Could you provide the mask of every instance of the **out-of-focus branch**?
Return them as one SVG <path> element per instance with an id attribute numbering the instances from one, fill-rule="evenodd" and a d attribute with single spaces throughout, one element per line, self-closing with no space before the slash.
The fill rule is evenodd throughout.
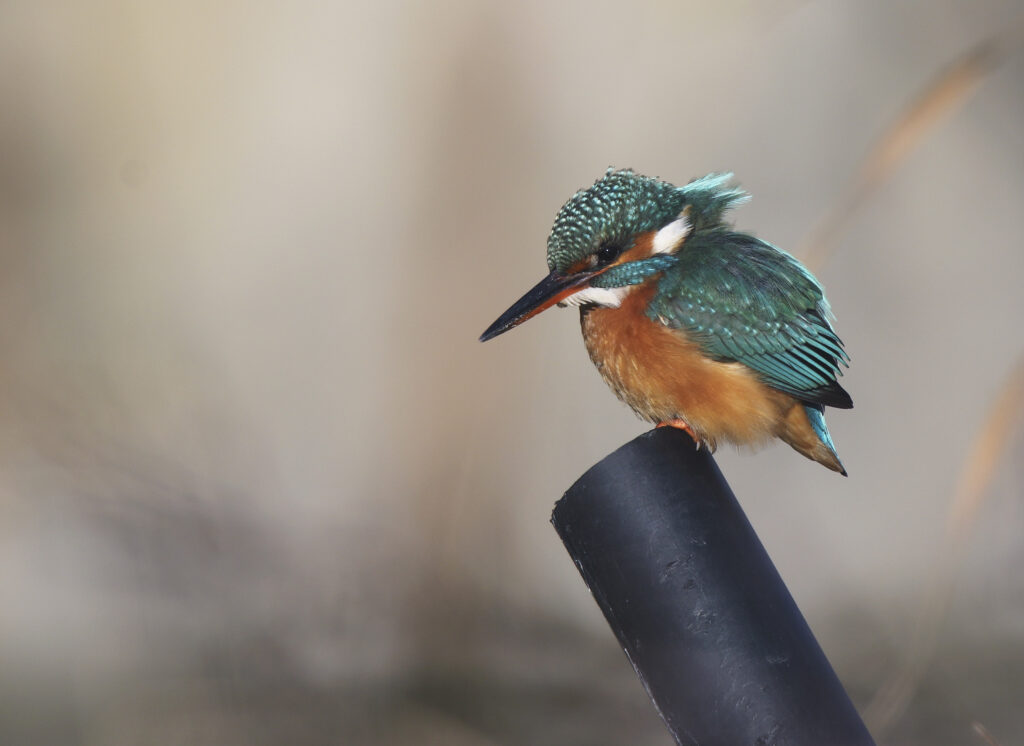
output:
<path id="1" fill-rule="evenodd" d="M 990 746 L 1001 746 L 999 743 L 982 723 L 975 721 L 972 725 L 973 732 L 985 741 L 984 742 Z"/>
<path id="2" fill-rule="evenodd" d="M 943 552 L 919 610 L 906 661 L 883 684 L 865 711 L 865 720 L 875 734 L 881 736 L 906 709 L 932 657 L 954 588 L 954 571 L 973 528 L 980 507 L 1014 429 L 1024 417 L 1024 357 L 1007 378 L 966 459 L 948 512 L 948 551 Z M 932 81 L 877 141 L 835 205 L 812 232 L 798 253 L 812 270 L 817 270 L 830 258 L 849 223 L 877 187 L 885 181 L 937 124 L 956 112 L 984 78 L 1001 64 L 1008 54 L 1024 42 L 1024 15 L 1006 30 L 977 44 Z"/>
<path id="3" fill-rule="evenodd" d="M 1024 357 L 1021 357 L 1006 379 L 999 394 L 975 440 L 958 482 L 948 517 L 947 527 L 950 538 L 959 547 L 966 541 L 974 525 L 979 508 L 1014 431 L 1024 417 Z"/>
<path id="4" fill-rule="evenodd" d="M 1003 61 L 1010 52 L 1024 41 L 1024 15 L 1006 31 L 989 38 L 975 46 L 934 79 L 904 110 L 894 123 L 877 141 L 833 208 L 811 233 L 798 254 L 813 271 L 819 269 L 833 253 L 840 238 L 865 201 L 878 186 L 885 181 L 934 127 L 959 109 L 981 81 Z"/>
<path id="5" fill-rule="evenodd" d="M 977 736 L 990 746 L 999 746 L 999 742 L 988 731 L 980 722 L 976 721 L 971 723 L 971 730 L 974 731 Z"/>
<path id="6" fill-rule="evenodd" d="M 1009 374 L 966 459 L 949 508 L 947 524 L 947 551 L 943 551 L 920 607 L 905 662 L 882 685 L 865 711 L 865 719 L 875 734 L 881 736 L 904 712 L 933 656 L 954 588 L 955 569 L 969 538 L 989 486 L 1014 431 L 1024 417 L 1024 357 Z M 1008 30 L 981 42 L 939 75 L 877 141 L 834 209 L 820 222 L 800 252 L 809 266 L 818 269 L 831 256 L 844 230 L 872 192 L 886 180 L 934 126 L 960 108 L 979 83 L 1024 41 L 1024 16 Z"/>
<path id="7" fill-rule="evenodd" d="M 904 712 L 932 658 L 955 585 L 955 570 L 963 553 L 992 480 L 1017 428 L 1024 419 L 1024 356 L 1022 356 L 1005 380 L 976 437 L 965 461 L 948 512 L 946 550 L 942 552 L 918 613 L 906 660 L 882 685 L 865 711 L 865 719 L 872 731 L 880 737 Z"/>

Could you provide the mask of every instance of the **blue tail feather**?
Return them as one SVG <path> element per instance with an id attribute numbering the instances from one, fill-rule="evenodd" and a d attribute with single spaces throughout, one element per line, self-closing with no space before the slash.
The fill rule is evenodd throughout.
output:
<path id="1" fill-rule="evenodd" d="M 809 421 L 815 433 L 823 444 L 829 449 L 841 467 L 841 472 L 845 477 L 846 471 L 839 457 L 826 424 L 824 416 L 824 408 L 820 405 L 805 404 L 804 407 Z"/>

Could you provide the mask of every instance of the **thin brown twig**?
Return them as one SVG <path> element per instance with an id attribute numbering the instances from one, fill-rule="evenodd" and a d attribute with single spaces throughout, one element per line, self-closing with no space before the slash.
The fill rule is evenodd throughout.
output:
<path id="1" fill-rule="evenodd" d="M 884 682 L 865 711 L 865 718 L 877 735 L 888 729 L 906 709 L 932 657 L 953 591 L 953 570 L 963 550 L 1012 431 L 1024 417 L 1024 357 L 1007 378 L 966 459 L 948 513 L 947 532 L 952 551 L 944 552 L 922 601 L 905 663 Z M 812 270 L 820 268 L 833 253 L 840 238 L 869 196 L 886 180 L 938 123 L 956 112 L 984 78 L 999 66 L 1009 53 L 1024 41 L 1024 14 L 1005 31 L 988 38 L 963 55 L 933 80 L 876 142 L 832 210 L 817 224 L 798 253 Z M 994 744 L 984 727 L 975 723 L 975 731 Z"/>
<path id="2" fill-rule="evenodd" d="M 913 696 L 933 656 L 954 589 L 955 568 L 959 562 L 975 524 L 981 506 L 1016 429 L 1024 420 L 1024 355 L 1007 376 L 976 437 L 965 461 L 947 513 L 947 546 L 938 562 L 916 617 L 915 627 L 904 663 L 881 686 L 865 710 L 865 719 L 877 735 L 886 731 L 905 710 Z"/>
<path id="3" fill-rule="evenodd" d="M 984 725 L 977 721 L 972 723 L 972 730 L 986 742 L 990 746 L 1001 746 L 1001 745 Z"/>
<path id="4" fill-rule="evenodd" d="M 1006 378 L 982 428 L 975 439 L 969 456 L 957 484 L 953 500 L 948 516 L 947 530 L 950 538 L 960 545 L 964 542 L 974 525 L 978 511 L 1012 434 L 1024 415 L 1024 356 L 1022 356 Z"/>
<path id="5" fill-rule="evenodd" d="M 811 233 L 798 254 L 812 270 L 820 268 L 834 251 L 838 240 L 871 193 L 886 180 L 935 126 L 960 108 L 981 81 L 1002 62 L 1009 53 L 1024 41 L 1024 16 L 1020 16 L 1008 30 L 984 40 L 966 53 L 936 77 L 881 136 L 870 150 L 857 174 L 853 177 L 834 207 Z"/>

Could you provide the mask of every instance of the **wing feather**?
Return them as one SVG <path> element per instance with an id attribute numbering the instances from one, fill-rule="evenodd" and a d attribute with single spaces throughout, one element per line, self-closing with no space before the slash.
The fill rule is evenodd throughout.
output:
<path id="1" fill-rule="evenodd" d="M 648 316 L 695 339 L 709 356 L 725 361 L 735 361 L 751 367 L 768 385 L 808 403 L 845 408 L 852 407 L 852 400 L 836 380 L 850 360 L 830 322 L 831 312 L 819 282 L 792 256 L 752 236 L 721 228 L 692 234 L 677 255 L 677 264 L 662 275 L 658 292 L 647 308 Z"/>

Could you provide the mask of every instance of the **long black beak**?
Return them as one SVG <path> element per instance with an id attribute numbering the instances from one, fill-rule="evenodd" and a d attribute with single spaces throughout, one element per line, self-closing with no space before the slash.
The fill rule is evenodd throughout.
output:
<path id="1" fill-rule="evenodd" d="M 487 341 L 515 327 L 577 291 L 599 272 L 591 271 L 565 276 L 553 271 L 502 314 L 480 337 L 481 342 Z"/>

